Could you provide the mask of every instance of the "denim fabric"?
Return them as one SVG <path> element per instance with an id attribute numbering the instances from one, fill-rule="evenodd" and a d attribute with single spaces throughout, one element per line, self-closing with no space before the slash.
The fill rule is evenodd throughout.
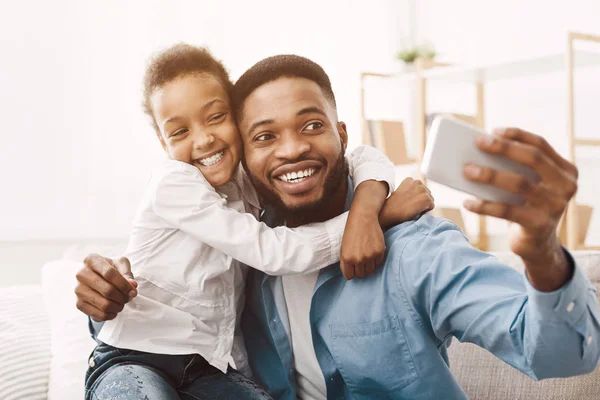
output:
<path id="1" fill-rule="evenodd" d="M 117 348 L 100 343 L 92 353 L 86 377 L 86 400 L 124 399 L 129 400 L 204 400 L 227 399 L 254 400 L 272 399 L 267 393 L 240 373 L 232 369 L 225 374 L 209 364 L 205 359 L 198 355 L 161 355 Z"/>

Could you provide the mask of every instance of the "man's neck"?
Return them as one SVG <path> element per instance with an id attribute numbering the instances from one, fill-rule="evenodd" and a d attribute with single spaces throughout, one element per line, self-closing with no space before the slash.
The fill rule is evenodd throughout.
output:
<path id="1" fill-rule="evenodd" d="M 309 213 L 311 215 L 290 215 L 286 216 L 286 226 L 292 228 L 311 223 L 323 222 L 333 218 L 341 214 L 345 211 L 345 207 L 348 189 L 348 180 L 345 176 L 341 181 L 338 188 L 333 192 L 334 194 L 326 204 L 326 206 L 320 208 L 318 211 Z"/>

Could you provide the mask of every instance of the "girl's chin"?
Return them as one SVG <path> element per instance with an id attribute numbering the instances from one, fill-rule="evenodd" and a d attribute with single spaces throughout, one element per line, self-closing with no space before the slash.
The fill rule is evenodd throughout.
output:
<path id="1" fill-rule="evenodd" d="M 214 187 L 216 187 L 224 185 L 233 179 L 235 170 L 235 168 L 231 168 L 226 171 L 222 170 L 209 173 L 201 170 L 206 180 Z"/>

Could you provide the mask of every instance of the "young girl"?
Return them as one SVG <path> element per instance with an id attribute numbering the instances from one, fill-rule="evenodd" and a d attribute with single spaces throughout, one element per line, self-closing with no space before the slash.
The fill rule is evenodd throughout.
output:
<path id="1" fill-rule="evenodd" d="M 99 335 L 100 343 L 92 355 L 86 381 L 87 399 L 120 398 L 224 398 L 247 399 L 269 398 L 267 394 L 236 370 L 246 371 L 245 352 L 238 323 L 243 304 L 245 270 L 242 263 L 270 274 L 298 274 L 312 272 L 337 262 L 347 213 L 326 222 L 292 229 L 281 227 L 271 229 L 257 220 L 261 203 L 240 165 L 242 143 L 230 109 L 230 93 L 232 86 L 225 68 L 204 49 L 178 44 L 157 56 L 148 68 L 145 78 L 144 107 L 152 120 L 159 139 L 170 159 L 155 170 L 134 221 L 127 254 L 137 281 L 139 294 L 114 320 L 105 323 Z M 355 188 L 367 177 L 376 184 L 394 187 L 393 165 L 375 149 L 362 146 L 348 158 L 350 173 L 355 176 Z M 294 180 L 306 179 L 312 171 L 301 171 Z M 360 208 L 362 200 L 357 195 L 354 201 Z M 172 128 L 180 126 L 183 119 L 187 128 Z"/>

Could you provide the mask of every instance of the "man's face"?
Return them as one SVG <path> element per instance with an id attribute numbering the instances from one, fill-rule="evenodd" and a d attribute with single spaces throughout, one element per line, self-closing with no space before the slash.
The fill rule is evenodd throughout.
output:
<path id="1" fill-rule="evenodd" d="M 337 112 L 316 83 L 305 78 L 290 78 L 284 77 L 268 83 L 258 88 L 246 99 L 239 125 L 244 144 L 245 166 L 259 193 L 266 202 L 288 213 L 305 213 L 326 205 L 327 201 L 347 177 L 344 156 L 347 141 L 346 124 L 337 121 Z"/>

